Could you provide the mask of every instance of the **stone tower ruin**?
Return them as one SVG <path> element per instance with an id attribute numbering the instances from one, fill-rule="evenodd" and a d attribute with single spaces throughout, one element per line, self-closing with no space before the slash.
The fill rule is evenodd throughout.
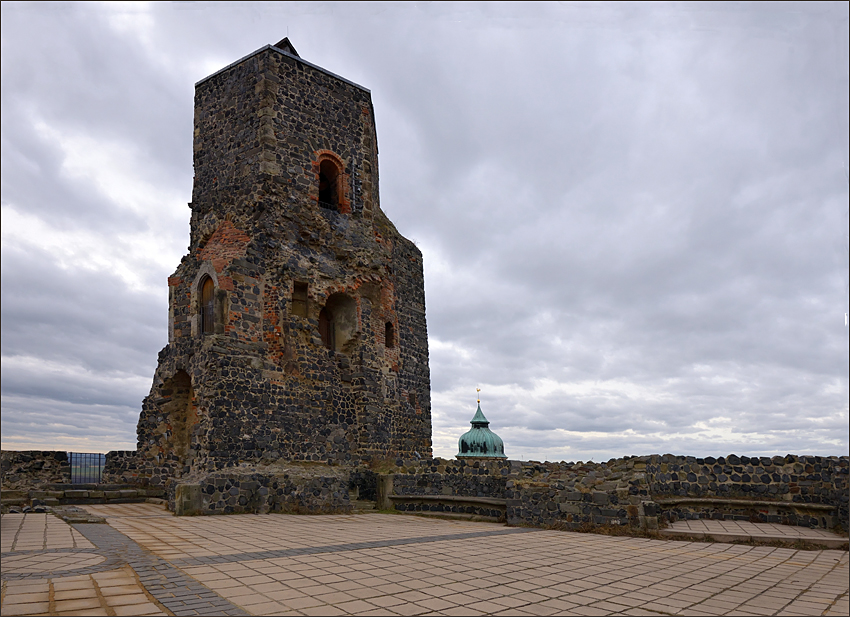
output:
<path id="1" fill-rule="evenodd" d="M 378 145 L 370 91 L 300 58 L 287 38 L 277 44 L 265 46 L 196 84 L 194 126 L 194 180 L 189 251 L 169 280 L 168 344 L 160 353 L 150 395 L 144 401 L 138 427 L 137 459 L 154 485 L 197 471 L 221 470 L 244 462 L 307 461 L 353 465 L 383 457 L 431 456 L 430 388 L 421 251 L 398 232 L 379 207 Z"/>

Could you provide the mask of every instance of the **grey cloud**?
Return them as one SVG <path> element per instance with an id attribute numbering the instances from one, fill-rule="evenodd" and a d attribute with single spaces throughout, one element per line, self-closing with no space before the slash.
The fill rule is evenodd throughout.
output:
<path id="1" fill-rule="evenodd" d="M 81 269 L 63 269 L 48 254 L 30 247 L 25 254 L 21 250 L 4 249 L 2 264 L 2 336 L 4 357 L 25 356 L 52 362 L 78 365 L 85 370 L 100 373 L 116 370 L 147 376 L 152 375 L 157 351 L 167 343 L 165 293 L 155 296 L 129 290 L 121 279 L 106 272 Z M 12 375 L 7 376 L 4 363 L 3 391 L 15 387 L 16 382 Z"/>
<path id="2" fill-rule="evenodd" d="M 62 449 L 54 440 L 66 438 L 78 440 L 98 450 L 115 449 L 116 444 L 135 443 L 135 426 L 138 416 L 136 406 L 78 404 L 70 401 L 36 397 L 19 396 L 3 394 L 4 404 L 15 408 L 17 413 L 4 415 L 3 424 L 4 441 L 15 442 L 20 439 L 39 444 L 46 449 Z"/>
<path id="3" fill-rule="evenodd" d="M 143 228 L 146 224 L 143 218 L 124 209 L 119 209 L 96 189 L 80 179 L 68 177 L 62 170 L 63 158 L 56 144 L 37 134 L 28 118 L 25 105 L 10 104 L 4 107 L 3 138 L 3 203 L 24 213 L 35 214 L 48 218 L 52 225 L 68 228 L 82 228 L 99 230 L 119 228 L 124 231 L 131 231 Z M 5 116 L 7 108 L 11 119 Z"/>
<path id="4" fill-rule="evenodd" d="M 86 6 L 43 10 L 32 4 L 4 8 L 4 44 L 7 49 L 24 52 L 26 56 L 3 61 L 4 136 L 15 124 L 24 148 L 32 148 L 34 139 L 24 131 L 34 119 L 42 119 L 49 125 L 97 139 L 123 142 L 140 157 L 145 168 L 165 182 L 178 183 L 191 172 L 192 110 L 184 101 L 192 96 L 191 84 L 152 63 L 142 46 L 128 34 L 123 34 L 108 26 L 105 11 Z M 53 200 L 33 199 L 26 207 L 48 207 Z M 85 221 L 96 224 L 98 218 L 112 213 L 105 209 Z M 128 224 L 133 220 L 129 214 L 122 213 Z M 86 200 L 81 198 L 76 205 L 85 207 Z M 55 170 L 45 176 L 51 179 Z"/>

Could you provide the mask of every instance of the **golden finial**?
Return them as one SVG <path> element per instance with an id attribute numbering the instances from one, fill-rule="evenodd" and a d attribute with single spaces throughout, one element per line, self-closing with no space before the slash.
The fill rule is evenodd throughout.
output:
<path id="1" fill-rule="evenodd" d="M 480 393 L 481 389 L 480 388 L 476 388 L 477 396 L 477 401 L 479 405 L 480 403 Z"/>

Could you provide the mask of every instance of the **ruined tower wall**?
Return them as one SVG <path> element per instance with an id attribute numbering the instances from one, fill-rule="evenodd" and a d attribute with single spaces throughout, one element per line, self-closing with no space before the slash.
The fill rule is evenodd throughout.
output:
<path id="1" fill-rule="evenodd" d="M 245 204 L 253 197 L 252 193 L 257 187 L 256 180 L 260 172 L 261 136 L 260 130 L 262 97 L 259 85 L 262 79 L 260 59 L 256 58 L 231 66 L 208 78 L 196 87 L 193 142 L 193 159 L 195 174 L 192 198 L 193 213 L 201 213 L 218 206 L 233 205 L 240 196 Z"/>
<path id="2" fill-rule="evenodd" d="M 370 92 L 279 49 L 268 46 L 198 83 L 196 90 L 194 157 L 195 169 L 189 252 L 169 280 L 169 345 L 161 351 L 151 393 L 145 400 L 138 427 L 139 455 L 153 484 L 203 471 L 213 471 L 237 465 L 286 461 L 317 461 L 334 464 L 354 464 L 375 458 L 431 454 L 430 390 L 421 251 L 401 235 L 378 208 L 377 147 Z M 213 290 L 207 299 L 204 284 L 209 278 Z"/>
<path id="3" fill-rule="evenodd" d="M 411 283 L 423 279 L 423 265 L 421 253 L 410 241 L 396 241 L 393 247 L 393 264 L 397 278 L 408 283 L 396 286 L 396 313 L 398 318 L 397 336 L 398 340 L 399 384 L 402 396 L 409 402 L 410 415 L 402 419 L 399 427 L 398 438 L 405 446 L 404 451 L 417 451 L 418 435 L 424 424 L 431 425 L 430 410 L 430 381 L 423 379 L 423 375 L 429 375 L 425 311 L 424 287 Z"/>
<path id="4" fill-rule="evenodd" d="M 318 198 L 317 177 L 319 156 L 324 153 L 338 157 L 344 165 L 342 184 L 343 211 L 365 212 L 368 218 L 378 205 L 377 142 L 370 94 L 367 90 L 285 53 L 268 48 L 201 81 L 196 87 L 194 149 L 195 181 L 193 193 L 193 227 L 203 234 L 212 231 L 202 221 L 209 211 L 228 212 L 231 206 L 238 206 L 232 214 L 251 216 L 267 207 L 272 187 L 285 187 L 315 202 Z"/>

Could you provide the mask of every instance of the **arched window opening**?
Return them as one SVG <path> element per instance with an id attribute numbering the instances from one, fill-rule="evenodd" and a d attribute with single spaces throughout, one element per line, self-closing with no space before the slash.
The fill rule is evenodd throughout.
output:
<path id="1" fill-rule="evenodd" d="M 338 184 L 339 178 L 339 169 L 333 161 L 325 159 L 320 163 L 319 172 L 319 205 L 327 209 L 338 210 L 339 202 L 339 188 Z"/>
<path id="2" fill-rule="evenodd" d="M 391 322 L 386 322 L 385 327 L 385 346 L 387 349 L 391 349 L 395 347 L 395 340 L 394 327 Z"/>
<path id="3" fill-rule="evenodd" d="M 319 331 L 322 342 L 325 347 L 329 349 L 335 349 L 334 332 L 334 327 L 332 315 L 327 308 L 322 308 L 319 315 Z"/>
<path id="4" fill-rule="evenodd" d="M 200 308 L 201 320 L 201 330 L 203 334 L 210 334 L 214 333 L 214 283 L 210 277 L 205 277 L 201 287 L 201 304 Z"/>

